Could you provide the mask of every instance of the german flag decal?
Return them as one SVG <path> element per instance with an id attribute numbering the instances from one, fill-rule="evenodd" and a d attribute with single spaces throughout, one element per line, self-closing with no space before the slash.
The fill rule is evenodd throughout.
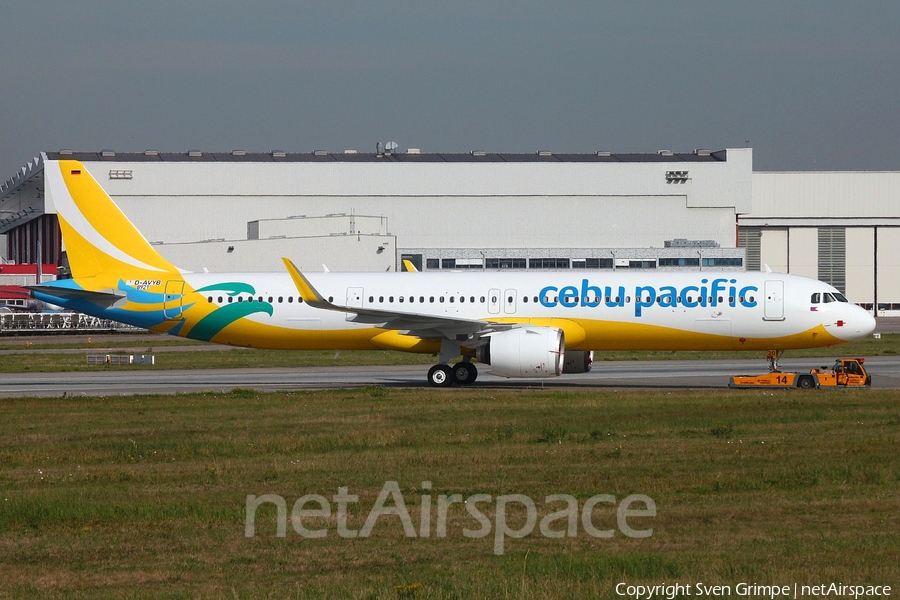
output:
<path id="1" fill-rule="evenodd" d="M 81 170 L 71 170 L 70 173 L 72 175 L 79 175 L 81 174 Z"/>

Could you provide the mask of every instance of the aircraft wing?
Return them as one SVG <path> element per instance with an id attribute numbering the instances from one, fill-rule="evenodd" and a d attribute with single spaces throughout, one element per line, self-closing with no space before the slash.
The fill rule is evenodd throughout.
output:
<path id="1" fill-rule="evenodd" d="M 304 302 L 316 308 L 341 312 L 355 315 L 347 319 L 353 322 L 371 324 L 388 329 L 407 331 L 409 335 L 426 338 L 445 337 L 452 339 L 462 335 L 474 336 L 511 328 L 512 324 L 444 316 L 368 308 L 342 306 L 330 302 L 312 286 L 309 281 L 288 258 L 283 258 L 284 263 L 294 282 Z"/>

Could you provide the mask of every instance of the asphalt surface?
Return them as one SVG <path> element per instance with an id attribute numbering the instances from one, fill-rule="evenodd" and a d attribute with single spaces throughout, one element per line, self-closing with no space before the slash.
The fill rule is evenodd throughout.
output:
<path id="1" fill-rule="evenodd" d="M 409 366 L 323 367 L 205 370 L 135 370 L 91 372 L 4 374 L 0 379 L 0 397 L 98 395 L 102 396 L 194 392 L 226 392 L 236 388 L 270 391 L 312 390 L 351 387 L 382 386 L 389 388 L 424 387 L 427 365 Z M 546 389 L 672 389 L 685 388 L 726 389 L 730 376 L 738 374 L 756 374 L 765 372 L 765 362 L 758 359 L 719 361 L 598 361 L 590 373 L 566 375 L 548 379 L 509 379 L 492 376 L 483 369 L 473 387 L 477 389 L 511 388 Z M 900 388 L 900 357 L 872 357 L 864 363 L 872 376 L 874 388 Z M 831 361 L 813 358 L 782 361 L 782 371 L 807 370 Z"/>
<path id="2" fill-rule="evenodd" d="M 265 391 L 305 390 L 369 386 L 396 388 L 426 386 L 427 365 L 404 366 L 324 367 L 194 370 L 130 370 L 116 371 L 109 368 L 96 372 L 0 374 L 0 397 L 95 395 L 118 395 L 228 391 L 237 387 Z M 624 388 L 666 389 L 689 388 L 726 389 L 730 376 L 740 374 L 758 374 L 767 371 L 765 362 L 757 357 L 743 360 L 633 361 L 596 361 L 591 373 L 566 375 L 548 379 L 510 379 L 492 376 L 483 366 L 473 388 L 601 389 Z M 214 345 L 153 345 L 172 338 L 156 334 L 131 334 L 60 336 L 51 335 L 26 338 L 34 344 L 82 343 L 91 337 L 90 351 L 96 353 L 148 353 L 195 351 L 226 351 L 232 348 Z M 900 357 L 871 357 L 864 364 L 873 378 L 873 387 L 900 389 Z M 68 350 L 46 350 L 22 348 L 23 338 L 5 336 L 0 339 L 0 355 L 15 353 L 85 353 L 85 347 Z M 812 367 L 830 366 L 828 358 L 792 359 L 788 357 L 780 365 L 782 371 L 805 371 Z M 900 333 L 900 318 L 879 318 L 876 331 L 882 333 Z M 135 343 L 131 348 L 107 348 L 112 341 Z"/>

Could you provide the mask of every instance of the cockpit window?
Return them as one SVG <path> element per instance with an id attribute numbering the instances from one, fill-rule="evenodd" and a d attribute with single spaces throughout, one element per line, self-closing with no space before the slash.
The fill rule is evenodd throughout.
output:
<path id="1" fill-rule="evenodd" d="M 836 301 L 834 296 L 830 293 L 824 293 L 823 296 L 824 302 L 827 303 L 835 302 Z"/>
<path id="2" fill-rule="evenodd" d="M 846 297 L 843 294 L 836 292 L 833 295 L 838 302 L 842 302 L 847 303 L 848 301 Z"/>
<path id="3" fill-rule="evenodd" d="M 821 301 L 821 294 L 819 293 L 812 293 L 810 302 L 813 304 L 819 304 Z"/>

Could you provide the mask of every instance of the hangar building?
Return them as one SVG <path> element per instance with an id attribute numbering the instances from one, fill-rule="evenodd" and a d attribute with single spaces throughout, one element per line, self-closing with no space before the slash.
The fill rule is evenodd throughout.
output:
<path id="1" fill-rule="evenodd" d="M 424 153 L 412 148 L 402 152 L 225 153 L 148 151 L 136 153 L 58 151 L 42 153 L 0 186 L 0 249 L 6 262 L 36 262 L 39 245 L 44 263 L 64 262 L 51 189 L 44 189 L 43 169 L 53 160 L 80 159 L 152 244 L 170 261 L 186 270 L 282 270 L 280 256 L 289 256 L 304 270 L 397 270 L 405 257 L 420 269 L 592 269 L 735 270 L 769 268 L 818 277 L 845 291 L 852 302 L 900 311 L 900 280 L 896 256 L 900 247 L 900 173 L 753 173 L 751 148 L 688 152 L 559 154 Z"/>

